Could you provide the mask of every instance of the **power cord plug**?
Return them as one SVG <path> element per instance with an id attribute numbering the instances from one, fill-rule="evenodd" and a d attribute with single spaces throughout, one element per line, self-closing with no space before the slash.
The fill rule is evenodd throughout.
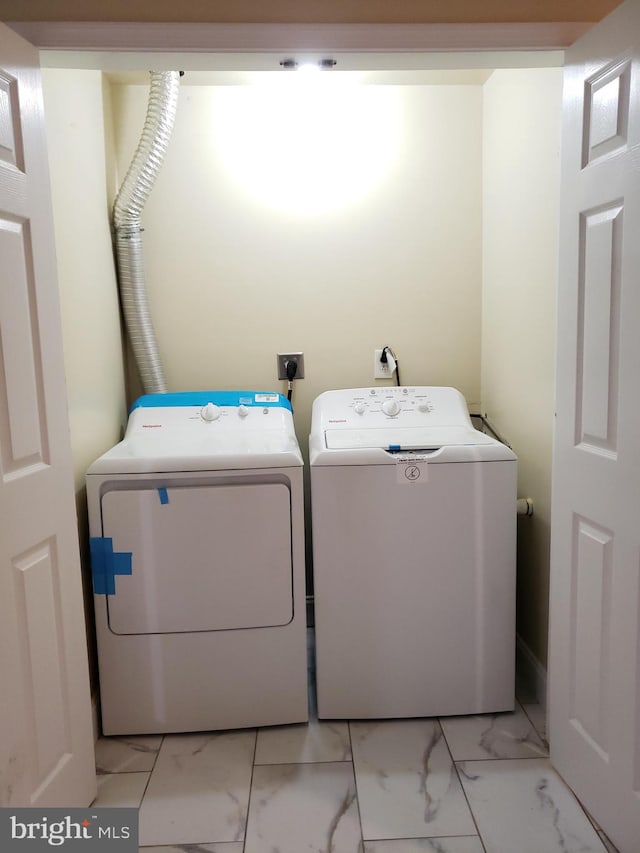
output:
<path id="1" fill-rule="evenodd" d="M 292 398 L 293 385 L 293 381 L 296 375 L 298 366 L 296 361 L 290 360 L 285 363 L 286 374 L 288 382 L 288 389 L 287 398 L 289 402 Z"/>
<path id="2" fill-rule="evenodd" d="M 285 363 L 285 368 L 288 381 L 292 382 L 297 372 L 297 362 L 293 360 L 290 360 Z"/>
<path id="3" fill-rule="evenodd" d="M 388 365 L 391 375 L 395 372 L 397 385 L 400 386 L 399 362 L 390 346 L 384 346 L 380 358 L 380 362 Z"/>

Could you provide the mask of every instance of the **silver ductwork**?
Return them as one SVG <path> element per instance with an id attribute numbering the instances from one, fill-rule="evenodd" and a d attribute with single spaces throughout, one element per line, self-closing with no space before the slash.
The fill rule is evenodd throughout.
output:
<path id="1" fill-rule="evenodd" d="M 114 236 L 117 260 L 120 296 L 127 330 L 145 393 L 164 393 L 167 389 L 148 304 L 144 271 L 141 214 L 162 164 L 169 142 L 175 118 L 178 96 L 180 71 L 152 72 L 147 113 L 139 144 L 115 201 L 113 211 Z"/>

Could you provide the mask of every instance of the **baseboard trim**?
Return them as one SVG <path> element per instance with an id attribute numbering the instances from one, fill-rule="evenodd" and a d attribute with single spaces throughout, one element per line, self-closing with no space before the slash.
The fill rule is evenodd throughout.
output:
<path id="1" fill-rule="evenodd" d="M 534 654 L 530 648 L 520 635 L 516 635 L 516 670 L 525 683 L 532 691 L 535 696 L 538 703 L 546 714 L 547 704 L 547 671 Z"/>

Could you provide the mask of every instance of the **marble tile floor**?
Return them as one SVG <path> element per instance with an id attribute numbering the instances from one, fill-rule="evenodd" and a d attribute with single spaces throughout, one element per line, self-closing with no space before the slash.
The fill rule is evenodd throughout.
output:
<path id="1" fill-rule="evenodd" d="M 311 720 L 310 724 L 249 730 L 150 737 L 102 738 L 97 743 L 98 793 L 94 806 L 139 806 L 140 849 L 145 853 L 277 853 L 562 853 L 616 853 L 548 762 L 543 715 L 535 703 L 527 702 L 508 714 L 432 719 L 339 722 Z"/>
<path id="2" fill-rule="evenodd" d="M 430 853 L 618 853 L 549 764 L 544 713 L 522 683 L 516 687 L 519 700 L 513 713 L 448 718 L 368 721 L 318 721 L 316 712 L 313 638 L 309 630 L 310 723 L 248 730 L 160 736 L 99 738 L 96 749 L 98 796 L 93 805 L 139 807 L 139 842 L 142 853 Z"/>

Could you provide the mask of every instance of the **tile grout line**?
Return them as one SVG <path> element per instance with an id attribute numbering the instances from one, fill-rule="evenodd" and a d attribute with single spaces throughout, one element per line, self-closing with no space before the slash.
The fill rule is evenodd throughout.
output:
<path id="1" fill-rule="evenodd" d="M 285 761 L 263 762 L 256 762 L 253 767 L 261 767 L 284 766 L 290 765 L 301 766 L 332 764 L 347 764 L 352 763 L 352 759 L 317 759 L 319 760 L 307 761 Z"/>
<path id="2" fill-rule="evenodd" d="M 472 809 L 465 789 L 460 776 L 456 762 L 453 758 L 453 755 L 444 729 L 439 718 L 435 718 L 439 727 L 455 773 L 462 793 L 476 830 L 477 836 L 480 842 L 483 852 L 487 853 L 487 849 L 479 829 L 475 815 Z"/>
<path id="3" fill-rule="evenodd" d="M 481 840 L 479 834 L 471 834 L 467 833 L 463 834 L 450 833 L 443 835 L 421 836 L 399 836 L 392 838 L 376 838 L 368 839 L 366 840 L 376 843 L 381 843 L 401 841 L 410 841 L 412 842 L 425 840 L 430 841 L 444 838 L 447 839 L 455 839 L 468 838 Z"/>
<path id="4" fill-rule="evenodd" d="M 529 721 L 530 724 L 542 742 L 548 753 L 549 749 L 549 743 L 545 733 L 544 735 L 537 727 L 531 716 L 529 714 L 526 709 L 525 704 L 518 699 L 515 700 L 520 706 L 523 712 Z M 526 703 L 531 705 L 540 703 Z"/>
<path id="5" fill-rule="evenodd" d="M 365 845 L 364 833 L 362 821 L 362 815 L 360 805 L 360 797 L 358 789 L 358 783 L 355 765 L 355 757 L 351 727 L 352 721 L 346 719 L 348 737 L 351 754 L 350 764 L 351 763 L 358 810 L 358 821 L 360 829 L 360 835 L 361 841 L 359 853 L 364 853 Z"/>
<path id="6" fill-rule="evenodd" d="M 256 765 L 255 761 L 257 750 L 257 745 L 259 732 L 259 728 L 254 728 L 254 746 L 251 767 L 251 774 L 250 778 L 246 813 L 242 844 L 242 851 L 245 853 L 248 837 L 248 827 L 252 796 L 253 783 L 254 779 L 254 772 Z"/>
<path id="7" fill-rule="evenodd" d="M 149 772 L 147 780 L 137 809 L 138 817 L 138 846 L 140 850 L 140 823 L 139 819 L 140 815 L 140 811 L 149 786 L 152 774 L 156 766 L 159 757 L 160 751 L 164 743 L 167 734 L 163 734 L 154 759 L 151 770 Z"/>
<path id="8" fill-rule="evenodd" d="M 595 819 L 592 816 L 574 790 L 559 773 L 555 771 L 573 797 L 589 823 L 598 837 L 599 840 L 602 845 L 603 851 L 606 853 L 606 845 L 602 835 L 606 835 L 603 830 L 594 824 Z"/>

